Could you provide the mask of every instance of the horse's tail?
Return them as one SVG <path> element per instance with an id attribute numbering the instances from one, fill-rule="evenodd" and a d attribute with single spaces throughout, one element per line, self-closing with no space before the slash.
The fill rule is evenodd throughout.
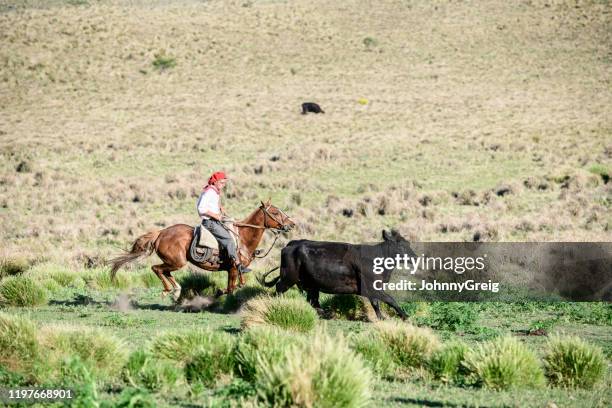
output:
<path id="1" fill-rule="evenodd" d="M 258 282 L 262 285 L 266 287 L 271 287 L 275 285 L 281 278 L 281 276 L 280 275 L 272 280 L 273 281 L 267 282 L 265 280 L 268 275 L 274 271 L 280 268 L 280 266 L 277 266 L 264 274 L 261 276 L 257 276 L 256 278 Z"/>
<path id="2" fill-rule="evenodd" d="M 154 249 L 154 244 L 160 234 L 161 230 L 149 232 L 137 238 L 133 244 L 131 250 L 126 254 L 118 256 L 110 261 L 112 265 L 111 272 L 111 279 L 114 281 L 118 270 L 123 266 L 136 260 L 139 258 L 151 255 Z"/>

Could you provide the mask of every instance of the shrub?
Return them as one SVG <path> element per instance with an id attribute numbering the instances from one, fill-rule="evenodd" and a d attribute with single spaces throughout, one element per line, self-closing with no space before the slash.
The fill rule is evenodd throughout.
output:
<path id="1" fill-rule="evenodd" d="M 453 342 L 445 345 L 440 349 L 434 352 L 430 358 L 427 365 L 434 378 L 445 383 L 462 383 L 462 377 L 466 375 L 466 371 L 463 364 L 468 347 L 464 343 Z"/>
<path id="2" fill-rule="evenodd" d="M 431 305 L 430 320 L 430 326 L 440 330 L 448 330 L 455 331 L 459 330 L 466 331 L 474 327 L 478 317 L 478 312 L 474 304 L 457 302 L 435 302 Z"/>
<path id="3" fill-rule="evenodd" d="M 367 369 L 359 356 L 354 354 L 348 347 L 343 337 L 330 337 L 322 332 L 318 332 L 305 343 L 299 347 L 292 347 L 288 348 L 284 364 L 279 364 L 273 361 L 262 361 L 256 386 L 260 398 L 265 404 L 274 406 L 357 407 L 367 406 L 370 401 L 371 372 Z"/>
<path id="4" fill-rule="evenodd" d="M 325 297 L 321 303 L 322 308 L 333 316 L 343 318 L 349 320 L 369 321 L 368 310 L 365 299 L 356 295 L 335 295 L 333 296 Z"/>
<path id="5" fill-rule="evenodd" d="M 0 261 L 0 279 L 5 277 L 17 275 L 21 274 L 26 271 L 29 267 L 29 261 L 24 258 L 2 258 Z"/>
<path id="6" fill-rule="evenodd" d="M 48 300 L 46 291 L 39 284 L 29 277 L 19 276 L 11 276 L 0 281 L 0 304 L 6 306 L 37 306 L 46 304 Z"/>
<path id="7" fill-rule="evenodd" d="M 383 377 L 392 377 L 395 371 L 395 364 L 392 355 L 384 343 L 374 336 L 368 331 L 352 337 L 351 342 L 351 347 L 355 352 L 359 354 L 374 372 Z"/>
<path id="8" fill-rule="evenodd" d="M 151 348 L 153 352 L 165 358 L 184 363 L 190 360 L 193 356 L 201 351 L 210 353 L 211 358 L 217 358 L 224 359 L 226 354 L 232 355 L 231 350 L 234 345 L 234 340 L 228 333 L 215 332 L 208 330 L 196 329 L 175 333 L 165 333 L 159 336 L 154 339 Z"/>
<path id="9" fill-rule="evenodd" d="M 106 376 L 110 378 L 119 373 L 126 359 L 126 347 L 123 342 L 103 330 L 80 327 L 60 326 L 47 326 L 40 331 L 40 344 L 45 348 L 50 365 L 69 357 L 78 356 L 84 365 L 91 371 L 94 376 Z"/>
<path id="10" fill-rule="evenodd" d="M 376 335 L 378 339 L 383 342 L 398 365 L 407 368 L 423 366 L 428 359 L 432 352 L 439 348 L 439 341 L 432 331 L 426 328 L 420 328 L 409 324 L 392 321 L 379 322 L 375 325 Z"/>
<path id="11" fill-rule="evenodd" d="M 27 375 L 31 374 L 31 369 L 40 356 L 40 348 L 37 339 L 37 331 L 32 321 L 26 318 L 19 316 L 13 316 L 0 312 L 0 367 L 4 367 L 8 371 L 20 373 Z"/>
<path id="12" fill-rule="evenodd" d="M 465 354 L 465 364 L 474 385 L 500 390 L 516 387 L 538 387 L 544 383 L 543 371 L 534 353 L 513 337 L 502 337 L 480 345 Z"/>
<path id="13" fill-rule="evenodd" d="M 553 337 L 548 344 L 548 350 L 544 358 L 546 375 L 550 383 L 557 386 L 585 388 L 590 389 L 599 381 L 603 379 L 607 365 L 602 350 L 598 347 L 589 344 L 577 337 L 572 336 L 570 337 Z"/>
<path id="14" fill-rule="evenodd" d="M 242 310 L 242 327 L 249 327 L 260 324 L 270 324 L 278 326 L 282 328 L 302 332 L 307 332 L 312 330 L 318 321 L 318 316 L 316 312 L 303 298 L 299 299 L 294 299 L 282 297 L 270 297 L 266 296 L 256 298 L 249 301 L 245 304 Z"/>
<path id="15" fill-rule="evenodd" d="M 287 351 L 289 347 L 299 345 L 303 339 L 288 332 L 274 326 L 260 325 L 248 329 L 241 335 L 237 345 L 236 357 L 237 361 L 236 370 L 237 374 L 246 380 L 251 382 L 255 381 L 260 373 L 257 371 L 264 365 L 271 365 L 275 364 L 284 365 Z"/>

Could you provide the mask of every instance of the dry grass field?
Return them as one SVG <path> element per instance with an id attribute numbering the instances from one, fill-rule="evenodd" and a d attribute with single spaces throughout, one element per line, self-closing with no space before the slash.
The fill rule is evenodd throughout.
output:
<path id="1" fill-rule="evenodd" d="M 246 338 L 235 308 L 264 289 L 252 285 L 201 314 L 176 313 L 159 295 L 161 285 L 145 266 L 120 273 L 119 283 L 110 283 L 103 263 L 146 231 L 178 223 L 197 224 L 195 201 L 212 170 L 225 170 L 231 177 L 224 203 L 232 215 L 240 219 L 269 197 L 294 218 L 299 227 L 283 237 L 267 258 L 254 264 L 256 272 L 278 264 L 279 248 L 290 239 L 304 238 L 361 242 L 379 241 L 382 228 L 394 227 L 412 241 L 611 241 L 612 233 L 612 7 L 607 0 L 436 1 L 364 0 L 97 1 L 93 0 L 0 0 L 0 262 L 34 265 L 17 278 L 4 278 L 0 287 L 29 285 L 35 295 L 22 301 L 38 308 L 0 306 L 11 318 L 24 315 L 35 323 L 42 343 L 51 342 L 64 323 L 108 330 L 136 352 L 156 335 L 166 336 L 178 327 L 212 330 L 238 342 Z M 555 388 L 503 391 L 436 385 L 422 372 L 373 382 L 369 404 L 391 406 L 610 406 L 611 307 L 603 304 L 536 304 L 455 306 L 460 320 L 474 312 L 471 330 L 435 326 L 438 305 L 408 305 L 413 323 L 432 327 L 441 340 L 466 340 L 471 347 L 502 334 L 556 328 L 602 347 L 606 357 L 605 380 L 592 391 Z M 245 385 L 222 376 L 218 385 L 202 393 L 183 381 L 174 391 L 154 391 L 155 406 L 230 406 L 228 394 Z M 116 372 L 98 383 L 100 395 L 115 402 L 130 390 Z M 372 330 L 370 323 L 331 319 L 323 324 L 329 332 L 351 334 Z M 307 100 L 321 104 L 325 115 L 300 115 L 300 105 Z M 544 337 L 523 336 L 520 340 L 543 356 Z M 124 310 L 115 304 L 120 292 L 136 306 Z M 195 280 L 184 272 L 177 274 L 184 285 Z M 159 370 L 178 370 L 161 361 Z M 247 387 L 247 400 L 253 402 L 253 390 Z M 213 277 L 221 288 L 225 275 Z"/>
<path id="2" fill-rule="evenodd" d="M 197 224 L 193 203 L 211 170 L 226 169 L 233 178 L 226 206 L 240 218 L 269 196 L 298 220 L 302 228 L 291 236 L 366 242 L 377 239 L 383 226 L 396 226 L 413 240 L 471 240 L 477 231 L 483 240 L 536 240 L 563 241 L 610 240 L 611 188 L 599 173 L 609 173 L 612 160 L 612 9 L 606 1 L 437 2 L 359 1 L 243 1 L 46 2 L 0 2 L 0 61 L 1 237 L 3 254 L 66 260 L 108 255 L 146 230 L 178 222 Z M 299 115 L 299 106 L 305 100 L 319 101 L 326 115 Z M 352 218 L 342 214 L 352 209 Z"/>

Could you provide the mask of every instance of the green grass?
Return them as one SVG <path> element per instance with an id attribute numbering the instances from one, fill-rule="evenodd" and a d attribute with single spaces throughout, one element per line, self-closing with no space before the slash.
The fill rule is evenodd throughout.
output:
<path id="1" fill-rule="evenodd" d="M 27 318 L 20 316 L 12 316 L 6 313 L 0 313 L 0 347 L 3 351 L 0 355 L 0 366 L 5 370 L 31 376 L 33 366 L 38 363 L 41 351 L 37 338 L 37 331 L 35 326 L 32 321 Z"/>
<path id="2" fill-rule="evenodd" d="M 507 337 L 503 337 L 479 345 L 465 354 L 465 366 L 473 383 L 477 386 L 481 386 L 492 389 L 501 390 L 513 388 L 526 388 L 531 387 L 535 388 L 543 386 L 545 382 L 542 367 L 535 354 L 526 346 L 515 338 Z"/>
<path id="3" fill-rule="evenodd" d="M 281 365 L 287 350 L 313 338 L 313 333 L 299 334 L 266 324 L 258 325 L 241 332 L 241 316 L 231 313 L 180 313 L 159 308 L 170 304 L 160 299 L 158 288 L 137 288 L 133 298 L 139 308 L 126 313 L 111 310 L 109 306 L 116 296 L 115 292 L 102 292 L 72 288 L 72 292 L 52 295 L 60 302 L 34 309 L 8 308 L 12 320 L 28 315 L 37 327 L 51 323 L 76 325 L 88 328 L 105 327 L 132 350 L 140 350 L 148 360 L 146 364 L 131 355 L 115 378 L 119 384 L 116 392 L 110 394 L 102 388 L 96 387 L 97 399 L 109 399 L 115 401 L 145 398 L 161 401 L 167 398 L 183 398 L 186 394 L 194 404 L 220 403 L 229 399 L 238 404 L 251 404 L 258 398 L 252 387 L 261 372 L 261 363 Z M 394 353 L 373 336 L 377 325 L 358 321 L 330 320 L 325 323 L 325 331 L 350 337 L 349 347 L 362 357 L 364 363 L 376 376 L 372 383 L 373 403 L 382 406 L 421 406 L 426 403 L 498 405 L 518 404 L 522 406 L 545 405 L 548 400 L 571 401 L 578 406 L 604 406 L 611 394 L 605 390 L 612 378 L 607 368 L 603 382 L 597 382 L 588 395 L 579 390 L 569 391 L 564 388 L 494 392 L 472 387 L 464 388 L 463 381 L 448 381 L 446 386 L 439 388 L 436 378 L 453 378 L 456 359 L 451 356 L 443 357 L 438 369 L 432 369 L 431 361 L 448 347 L 446 343 L 461 339 L 470 348 L 478 347 L 484 340 L 472 333 L 459 334 L 453 331 L 436 329 L 433 333 L 443 339 L 442 348 L 431 352 L 422 367 L 433 374 L 421 377 L 418 370 L 404 375 Z M 602 311 L 600 303 L 554 304 L 527 303 L 481 305 L 479 326 L 496 332 L 526 329 L 531 321 L 548 318 L 552 312 L 580 309 L 582 317 L 590 309 Z M 216 375 L 217 381 L 205 386 L 199 381 L 189 383 L 185 377 L 185 365 L 200 347 L 224 350 L 228 341 L 236 346 L 233 353 L 236 359 L 234 371 Z M 607 326 L 590 324 L 561 319 L 554 329 L 578 335 L 606 350 L 612 340 Z M 2 378 L 21 384 L 25 381 L 21 373 L 30 378 L 62 378 L 30 365 L 26 367 L 17 365 Z M 526 346 L 543 357 L 547 351 L 547 339 L 539 336 L 524 336 Z M 69 372 L 82 372 L 82 365 L 93 379 L 96 375 L 92 365 L 79 359 L 77 363 L 61 362 Z M 431 309 L 430 304 L 422 303 L 415 306 L 414 314 L 419 315 Z M 72 305 L 73 300 L 85 294 L 90 298 L 89 303 Z M 18 329 L 10 333 L 23 333 L 22 339 L 28 339 L 27 330 Z M 569 400 L 573 395 L 580 395 L 580 400 Z M 28 345 L 23 340 L 19 340 L 15 345 Z M 86 382 L 81 386 L 91 394 Z M 396 377 L 401 375 L 403 380 L 399 383 Z M 110 380 L 103 375 L 99 380 Z M 433 375 L 435 370 L 443 375 Z"/>
<path id="4" fill-rule="evenodd" d="M 179 330 L 175 332 L 168 331 L 154 338 L 152 342 L 151 349 L 157 355 L 170 360 L 184 363 L 190 360 L 194 354 L 202 352 L 209 353 L 216 358 L 229 354 L 229 351 L 233 345 L 234 339 L 227 334 L 204 329 L 193 329 L 191 330 Z"/>
<path id="5" fill-rule="evenodd" d="M 603 379 L 607 364 L 606 360 L 600 348 L 589 344 L 576 336 L 571 337 L 553 337 L 548 344 L 548 349 L 544 357 L 546 374 L 551 384 L 558 386 L 573 387 L 591 389 L 597 383 Z"/>
<path id="6" fill-rule="evenodd" d="M 10 276 L 0 281 L 0 305 L 9 306 L 18 306 L 22 307 L 31 306 L 39 306 L 47 303 L 48 299 L 46 290 L 42 287 L 34 280 L 28 277 L 20 276 Z"/>
<path id="7" fill-rule="evenodd" d="M 467 373 L 464 363 L 466 354 L 469 348 L 463 343 L 457 342 L 449 342 L 440 349 L 434 352 L 427 363 L 427 367 L 435 379 L 447 384 L 449 383 L 462 384 Z"/>
<path id="8" fill-rule="evenodd" d="M 52 366 L 61 366 L 62 361 L 76 356 L 92 375 L 102 381 L 109 381 L 118 375 L 127 358 L 127 345 L 108 331 L 104 331 L 100 329 L 86 329 L 76 326 L 53 325 L 43 328 L 39 333 L 39 340 L 46 354 L 46 363 Z"/>
<path id="9" fill-rule="evenodd" d="M 154 67 L 160 71 L 163 71 L 175 67 L 177 63 L 176 64 L 176 59 L 173 57 L 167 56 L 162 53 L 154 55 L 156 56 L 152 64 Z"/>
<path id="10" fill-rule="evenodd" d="M 375 373 L 383 378 L 392 379 L 396 369 L 396 363 L 393 354 L 384 342 L 380 341 L 376 336 L 372 336 L 371 332 L 364 332 L 352 337 L 350 344 L 352 349 L 359 355 L 372 370 Z"/>
<path id="11" fill-rule="evenodd" d="M 396 364 L 400 367 L 406 369 L 418 368 L 423 366 L 427 361 L 429 357 L 440 345 L 438 338 L 430 329 L 417 327 L 406 323 L 395 321 L 386 321 L 374 324 L 372 335 L 379 341 L 384 344 Z"/>
<path id="12" fill-rule="evenodd" d="M 236 371 L 239 376 L 250 382 L 256 382 L 264 373 L 261 371 L 266 367 L 276 364 L 282 365 L 286 363 L 286 352 L 288 348 L 293 347 L 301 346 L 306 339 L 301 336 L 297 336 L 291 332 L 283 330 L 277 327 L 269 325 L 257 325 L 243 332 L 237 345 L 236 355 L 237 361 Z"/>
<path id="13" fill-rule="evenodd" d="M 241 310 L 242 320 L 243 327 L 250 327 L 263 324 L 269 324 L 277 326 L 284 329 L 293 330 L 299 332 L 309 332 L 314 328 L 318 320 L 318 316 L 315 310 L 302 298 L 273 297 L 263 296 L 248 301 Z"/>
<path id="14" fill-rule="evenodd" d="M 286 348 L 286 363 L 282 364 L 262 360 L 262 368 L 257 371 L 261 374 L 257 377 L 256 386 L 260 397 L 266 405 L 277 406 L 325 406 L 362 407 L 369 406 L 371 396 L 370 391 L 371 373 L 359 356 L 352 352 L 343 338 L 338 336 L 330 337 L 322 332 L 317 332 L 301 347 Z"/>

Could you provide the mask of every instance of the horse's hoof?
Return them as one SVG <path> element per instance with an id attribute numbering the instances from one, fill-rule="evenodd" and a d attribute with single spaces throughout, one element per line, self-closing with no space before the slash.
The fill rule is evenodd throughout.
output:
<path id="1" fill-rule="evenodd" d="M 220 289 L 216 289 L 218 290 L 215 293 L 215 297 L 218 297 L 216 298 L 223 296 L 225 293 L 226 292 Z"/>
<path id="2" fill-rule="evenodd" d="M 172 297 L 175 302 L 177 302 L 180 297 L 181 293 L 181 289 L 177 289 L 179 290 L 174 290 L 172 293 Z"/>
<path id="3" fill-rule="evenodd" d="M 172 292 L 168 290 L 169 291 L 164 291 L 166 290 L 162 291 L 161 296 L 163 298 L 165 298 Z"/>

